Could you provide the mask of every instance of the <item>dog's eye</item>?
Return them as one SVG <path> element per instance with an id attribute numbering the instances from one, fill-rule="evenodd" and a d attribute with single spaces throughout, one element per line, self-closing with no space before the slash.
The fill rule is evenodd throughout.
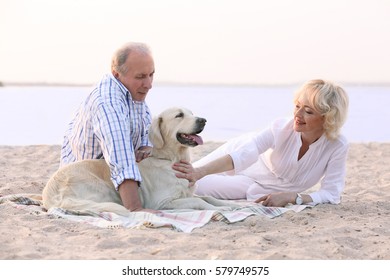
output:
<path id="1" fill-rule="evenodd" d="M 184 117 L 184 113 L 182 112 L 178 114 L 174 117 L 177 118 L 183 118 Z"/>

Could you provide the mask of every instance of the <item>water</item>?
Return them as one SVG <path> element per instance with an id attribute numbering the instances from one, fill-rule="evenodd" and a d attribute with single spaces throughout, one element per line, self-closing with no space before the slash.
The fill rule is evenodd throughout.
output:
<path id="1" fill-rule="evenodd" d="M 149 93 L 147 101 L 154 116 L 170 106 L 181 106 L 189 108 L 196 115 L 206 118 L 208 122 L 202 136 L 205 141 L 224 141 L 228 139 L 250 131 L 264 129 L 273 119 L 291 116 L 293 109 L 293 93 L 296 88 L 292 86 L 278 87 L 235 87 L 201 86 L 155 86 Z M 63 134 L 76 109 L 89 92 L 90 87 L 1 87 L 0 92 L 0 145 L 61 144 Z M 350 98 L 349 118 L 343 129 L 343 134 L 352 142 L 390 142 L 390 130 L 388 122 L 390 121 L 390 87 L 380 86 L 360 87 L 355 86 L 346 88 Z"/>

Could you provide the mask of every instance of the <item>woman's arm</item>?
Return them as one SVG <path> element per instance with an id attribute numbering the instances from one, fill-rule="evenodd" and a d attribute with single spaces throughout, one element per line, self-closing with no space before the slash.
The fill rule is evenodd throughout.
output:
<path id="1" fill-rule="evenodd" d="M 176 173 L 176 177 L 186 179 L 191 183 L 193 183 L 207 175 L 219 173 L 228 171 L 234 169 L 233 161 L 230 155 L 225 155 L 204 165 L 197 168 L 194 168 L 189 162 L 183 161 L 178 162 L 173 164 L 172 167 L 175 171 L 179 171 Z"/>

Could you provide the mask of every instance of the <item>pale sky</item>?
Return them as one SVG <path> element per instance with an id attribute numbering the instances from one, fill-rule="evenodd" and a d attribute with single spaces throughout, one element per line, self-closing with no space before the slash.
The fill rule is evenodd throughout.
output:
<path id="1" fill-rule="evenodd" d="M 390 0 L 182 0 L 0 0 L 0 82 L 40 82 L 93 84 L 97 82 L 103 74 L 109 71 L 111 55 L 116 48 L 128 41 L 141 41 L 150 45 L 154 54 L 156 70 L 155 82 L 231 84 L 273 84 L 300 83 L 308 79 L 321 78 L 346 83 L 390 83 Z"/>

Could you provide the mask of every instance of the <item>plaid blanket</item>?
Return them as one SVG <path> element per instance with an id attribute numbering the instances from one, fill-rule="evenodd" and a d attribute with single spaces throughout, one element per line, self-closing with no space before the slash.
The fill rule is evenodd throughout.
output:
<path id="1" fill-rule="evenodd" d="M 291 211 L 299 212 L 309 206 L 305 205 L 290 205 L 287 207 L 265 207 L 259 204 L 240 201 L 236 202 L 243 207 L 230 211 L 192 210 L 164 210 L 158 214 L 154 214 L 143 212 L 129 212 L 129 216 L 121 216 L 114 213 L 104 212 L 98 214 L 86 211 L 72 211 L 59 208 L 55 208 L 45 209 L 42 205 L 42 197 L 38 194 L 17 194 L 0 197 L 0 204 L 9 204 L 16 208 L 25 210 L 40 215 L 47 215 L 52 218 L 64 218 L 72 221 L 91 224 L 98 227 L 109 228 L 116 228 L 120 227 L 129 228 L 148 228 L 169 227 L 177 231 L 189 233 L 195 229 L 203 226 L 212 221 L 221 221 L 227 223 L 233 223 L 245 220 L 248 216 L 261 215 L 271 218 L 279 216 L 287 211 Z"/>

